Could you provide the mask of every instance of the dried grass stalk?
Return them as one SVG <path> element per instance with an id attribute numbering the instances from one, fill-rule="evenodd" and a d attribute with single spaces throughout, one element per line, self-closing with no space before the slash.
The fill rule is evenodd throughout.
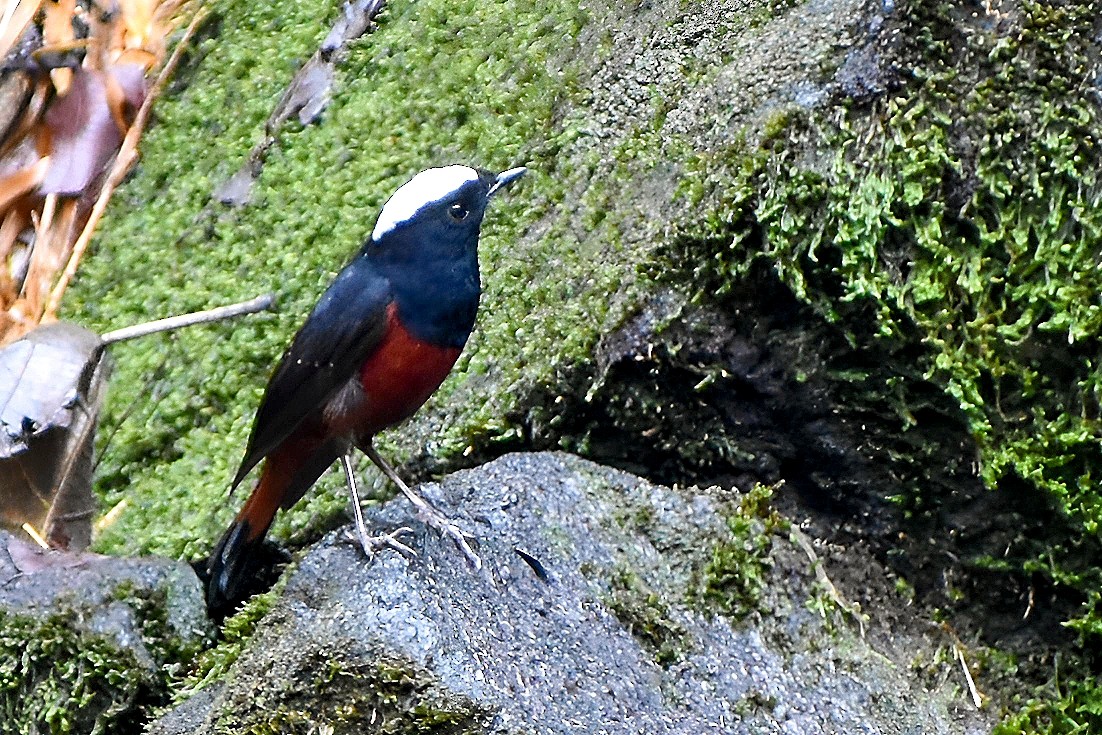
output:
<path id="1" fill-rule="evenodd" d="M 74 276 L 111 195 L 138 158 L 138 146 L 154 100 L 163 89 L 186 44 L 203 17 L 202 11 L 191 12 L 192 21 L 170 57 L 165 58 L 170 37 L 194 3 L 183 0 L 119 0 L 108 12 L 98 4 L 81 5 L 75 0 L 14 0 L 0 17 L 0 56 L 8 70 L 0 78 L 0 85 L 18 83 L 14 93 L 26 88 L 21 110 L 0 138 L 0 346 L 15 340 L 39 324 L 55 320 L 64 292 Z"/>

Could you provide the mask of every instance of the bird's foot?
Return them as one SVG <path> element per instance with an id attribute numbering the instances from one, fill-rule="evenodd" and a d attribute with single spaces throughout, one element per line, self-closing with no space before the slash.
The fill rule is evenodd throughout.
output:
<path id="1" fill-rule="evenodd" d="M 417 504 L 417 517 L 427 525 L 435 529 L 444 536 L 450 538 L 463 553 L 469 563 L 477 570 L 482 568 L 482 560 L 473 547 L 478 545 L 476 537 L 463 529 L 453 520 L 422 498 L 419 498 L 422 504 Z"/>
<path id="2" fill-rule="evenodd" d="M 417 510 L 417 517 L 427 525 L 434 528 L 443 535 L 449 537 L 460 549 L 470 564 L 477 570 L 482 568 L 482 560 L 472 547 L 472 543 L 477 544 L 476 538 L 464 530 L 417 492 L 408 486 L 389 464 L 375 449 L 369 439 L 358 446 L 389 479 L 396 484 Z M 346 470 L 352 478 L 350 461 L 346 459 Z"/>
<path id="3" fill-rule="evenodd" d="M 368 559 L 372 559 L 376 553 L 385 549 L 391 549 L 408 558 L 416 557 L 416 552 L 410 547 L 399 540 L 401 535 L 414 533 L 413 529 L 404 526 L 388 533 L 375 536 L 369 535 L 364 526 L 356 524 L 353 529 L 347 531 L 345 540 L 351 543 L 358 543 Z"/>

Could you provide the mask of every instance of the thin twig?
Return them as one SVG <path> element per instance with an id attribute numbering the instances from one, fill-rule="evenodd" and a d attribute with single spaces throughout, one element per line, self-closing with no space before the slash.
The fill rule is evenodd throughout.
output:
<path id="1" fill-rule="evenodd" d="M 823 568 L 820 560 L 807 536 L 797 528 L 791 527 L 791 537 L 807 556 L 812 565 L 817 581 L 824 589 L 833 602 L 841 609 L 857 621 L 861 638 L 865 638 L 865 622 L 867 617 L 861 610 L 859 604 L 848 601 L 839 591 L 830 579 Z"/>
<path id="2" fill-rule="evenodd" d="M 270 308 L 274 301 L 274 296 L 269 293 L 244 302 L 214 308 L 198 312 L 184 314 L 126 327 L 103 334 L 101 338 L 103 343 L 107 345 L 155 333 L 203 323 L 208 323 L 242 315 L 254 313 Z"/>
<path id="3" fill-rule="evenodd" d="M 127 499 L 123 498 L 105 514 L 93 524 L 93 528 L 96 533 L 100 533 L 114 524 L 126 509 L 129 503 Z"/>
<path id="4" fill-rule="evenodd" d="M 23 523 L 21 527 L 42 549 L 50 549 L 49 545 L 40 533 L 29 523 Z"/>
<path id="5" fill-rule="evenodd" d="M 981 709 L 983 705 L 982 697 L 976 685 L 966 660 L 963 647 L 960 643 L 954 643 L 954 649 L 956 656 L 959 661 L 965 677 L 967 686 L 974 704 L 977 709 Z"/>
<path id="6" fill-rule="evenodd" d="M 43 314 L 44 321 L 54 319 L 60 304 L 61 297 L 69 284 L 114 191 L 123 180 L 137 156 L 137 145 L 151 112 L 153 101 L 160 95 L 176 67 L 190 39 L 209 12 L 204 7 L 196 13 L 139 109 L 120 147 L 111 170 L 92 209 L 86 224 L 74 245 L 64 272 L 51 293 Z"/>
<path id="7" fill-rule="evenodd" d="M 942 622 L 938 627 L 952 639 L 951 644 L 954 652 L 954 656 L 959 662 L 963 671 L 969 693 L 973 703 L 977 709 L 982 709 L 984 702 L 985 696 L 980 692 L 969 667 L 965 656 L 966 646 L 948 623 Z"/>

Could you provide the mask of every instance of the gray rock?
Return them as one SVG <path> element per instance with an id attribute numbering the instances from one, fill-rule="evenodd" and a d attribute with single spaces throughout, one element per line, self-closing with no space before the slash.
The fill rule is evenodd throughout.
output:
<path id="1" fill-rule="evenodd" d="M 429 496 L 480 538 L 484 569 L 476 573 L 450 543 L 423 528 L 403 499 L 391 502 L 369 520 L 380 529 L 412 526 L 417 557 L 410 560 L 388 550 L 369 561 L 338 531 L 310 550 L 299 563 L 280 598 L 219 692 L 185 704 L 186 714 L 154 725 L 153 732 L 240 732 L 249 728 L 314 729 L 319 732 L 408 732 L 436 727 L 446 733 L 925 733 L 987 732 L 992 724 L 965 706 L 962 690 L 943 679 L 931 691 L 908 670 L 916 646 L 930 646 L 920 635 L 873 624 L 867 641 L 850 622 L 813 612 L 806 603 L 815 596 L 813 564 L 782 528 L 701 490 L 673 490 L 564 454 L 518 454 L 449 477 L 440 485 L 423 486 Z M 763 573 L 763 589 L 728 607 L 716 606 L 707 591 L 727 593 L 714 583 L 722 553 L 747 552 L 744 574 Z M 516 548 L 539 561 L 527 564 Z M 744 580 L 728 580 L 737 593 Z"/>
<path id="2" fill-rule="evenodd" d="M 81 624 L 89 631 L 114 637 L 120 646 L 132 648 L 140 659 L 152 661 L 142 639 L 141 609 L 154 600 L 166 628 L 164 634 L 178 638 L 181 645 L 197 645 L 211 637 L 212 627 L 206 615 L 202 588 L 194 572 L 184 563 L 161 558 L 118 558 L 89 553 L 69 553 L 41 549 L 5 531 L 0 531 L 0 612 L 33 617 L 77 613 Z"/>
<path id="3" fill-rule="evenodd" d="M 222 684 L 214 684 L 200 691 L 179 706 L 165 714 L 147 728 L 146 735 L 188 735 L 197 731 L 204 726 L 215 699 L 222 690 Z"/>
<path id="4" fill-rule="evenodd" d="M 71 553 L 41 549 L 5 531 L 0 531 L 0 610 L 10 614 L 38 616 L 79 613 L 89 629 L 117 637 L 123 646 L 134 640 L 134 646 L 141 646 L 141 636 L 133 632 L 141 623 L 136 602 L 157 598 L 163 601 L 162 615 L 169 634 L 179 637 L 186 644 L 198 644 L 214 633 L 206 614 L 202 587 L 190 566 L 181 562 L 158 558 L 119 559 L 94 553 Z M 116 608 L 126 612 L 110 612 Z"/>
<path id="5" fill-rule="evenodd" d="M 213 630 L 206 616 L 201 586 L 191 568 L 181 562 L 152 558 L 119 559 L 90 553 L 72 553 L 43 550 L 5 531 L 0 532 L 0 712 L 4 713 L 0 732 L 133 732 L 144 708 L 165 700 L 171 675 L 209 641 Z"/>

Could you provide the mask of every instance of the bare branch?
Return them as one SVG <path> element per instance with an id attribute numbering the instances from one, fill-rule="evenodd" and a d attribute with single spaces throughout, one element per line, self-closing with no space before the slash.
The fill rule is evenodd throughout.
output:
<path id="1" fill-rule="evenodd" d="M 255 313 L 270 308 L 274 301 L 274 296 L 269 293 L 247 301 L 197 312 L 175 316 L 122 328 L 103 334 L 101 338 L 104 344 L 107 345 L 159 332 L 172 330 L 193 325 L 212 322 L 247 314 Z"/>

